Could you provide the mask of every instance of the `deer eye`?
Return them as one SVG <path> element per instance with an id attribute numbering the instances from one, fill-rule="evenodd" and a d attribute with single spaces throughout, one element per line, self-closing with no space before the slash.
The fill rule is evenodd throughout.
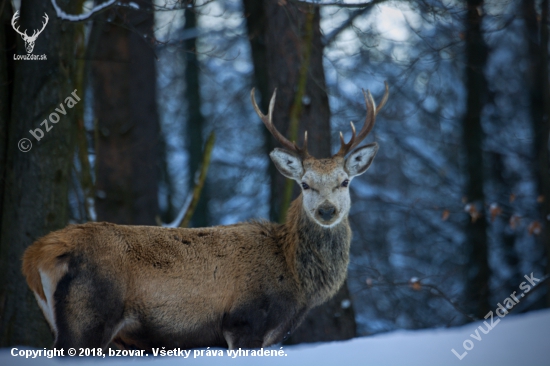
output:
<path id="1" fill-rule="evenodd" d="M 302 182 L 301 185 L 304 190 L 310 189 L 309 185 L 304 182 Z"/>
<path id="2" fill-rule="evenodd" d="M 342 188 L 343 187 L 348 187 L 349 183 L 349 180 L 347 179 L 345 180 L 341 183 Z"/>

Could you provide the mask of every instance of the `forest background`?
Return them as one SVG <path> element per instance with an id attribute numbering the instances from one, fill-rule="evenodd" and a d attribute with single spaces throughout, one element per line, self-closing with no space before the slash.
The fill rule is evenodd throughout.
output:
<path id="1" fill-rule="evenodd" d="M 254 86 L 264 112 L 273 89 L 278 89 L 273 122 L 289 139 L 299 141 L 307 129 L 311 154 L 327 158 L 339 147 L 338 130 L 350 137 L 350 119 L 360 128 L 366 112 L 361 89 L 370 89 L 377 100 L 383 93 L 385 79 L 390 85 L 390 101 L 380 113 L 370 138 L 381 145 L 376 159 L 366 175 L 351 182 L 352 206 L 350 218 L 354 236 L 347 282 L 334 299 L 313 311 L 288 342 L 295 343 L 346 339 L 399 329 L 455 326 L 483 318 L 533 273 L 542 283 L 511 310 L 513 314 L 550 307 L 550 184 L 548 142 L 550 127 L 550 92 L 548 74 L 548 0 L 409 0 L 333 1 L 265 0 L 135 1 L 1 0 L 0 13 L 0 348 L 14 345 L 51 346 L 51 333 L 20 271 L 22 253 L 35 239 L 73 222 L 108 221 L 121 224 L 152 225 L 174 222 L 193 227 L 223 225 L 256 218 L 282 221 L 291 198 L 298 192 L 276 171 L 267 154 L 277 145 L 254 112 L 248 95 Z M 47 13 L 49 20 L 36 40 L 32 55 L 46 55 L 47 60 L 20 60 L 16 56 L 29 54 L 17 29 L 39 30 Z M 81 100 L 48 129 L 42 123 L 76 90 Z M 44 136 L 39 140 L 28 132 L 43 128 Z"/>

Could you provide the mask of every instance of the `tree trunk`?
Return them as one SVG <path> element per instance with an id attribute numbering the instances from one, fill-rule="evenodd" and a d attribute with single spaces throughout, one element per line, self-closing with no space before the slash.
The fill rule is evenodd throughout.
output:
<path id="1" fill-rule="evenodd" d="M 259 105 L 263 111 L 268 111 L 269 103 L 272 91 L 269 79 L 267 63 L 268 62 L 266 41 L 267 23 L 267 18 L 265 10 L 265 1 L 251 0 L 243 0 L 245 15 L 247 22 L 247 29 L 251 48 L 251 52 L 254 68 L 254 84 L 261 97 Z M 277 194 L 273 183 L 270 190 L 270 220 L 274 221 L 278 221 L 280 216 L 280 198 Z M 275 141 L 267 129 L 263 129 L 265 138 L 264 151 L 267 156 L 276 146 Z M 275 181 L 280 173 L 277 170 L 274 164 L 268 164 L 268 172 L 271 182 Z"/>
<path id="2" fill-rule="evenodd" d="M 474 213 L 466 226 L 467 248 L 469 257 L 466 279 L 467 283 L 466 290 L 467 307 L 472 315 L 482 319 L 490 309 L 489 296 L 489 288 L 490 270 L 488 260 L 487 222 L 485 217 L 484 170 L 482 146 L 484 137 L 481 122 L 481 117 L 486 97 L 486 79 L 484 73 L 488 50 L 483 37 L 482 28 L 483 0 L 467 0 L 466 37 L 466 89 L 467 97 L 466 114 L 463 121 L 463 142 L 466 153 L 466 180 L 465 194 L 469 203 L 475 207 Z"/>
<path id="3" fill-rule="evenodd" d="M 314 156 L 320 158 L 331 156 L 330 114 L 322 61 L 323 49 L 319 24 L 320 18 L 318 9 L 312 10 L 307 7 L 299 7 L 290 1 L 285 4 L 272 0 L 256 1 L 244 0 L 244 5 L 255 70 L 256 83 L 261 94 L 261 106 L 266 113 L 272 91 L 277 87 L 277 98 L 273 115 L 273 122 L 277 129 L 288 136 L 290 119 L 304 53 L 306 47 L 311 47 L 310 64 L 307 68 L 307 81 L 301 107 L 299 141 L 303 140 L 304 130 L 308 130 L 308 150 Z M 287 341 L 292 344 L 308 342 L 349 339 L 357 335 L 353 307 L 348 305 L 350 300 L 347 282 L 335 297 L 319 307 L 312 310 L 303 323 Z M 281 215 L 280 208 L 286 179 L 273 168 L 270 169 L 272 186 L 271 200 L 272 214 L 276 220 Z M 312 44 L 305 44 L 304 35 L 308 11 L 315 11 L 313 18 L 313 35 Z M 268 146 L 270 150 L 277 145 L 270 135 Z"/>
<path id="4" fill-rule="evenodd" d="M 97 120 L 96 149 L 96 208 L 98 221 L 107 221 L 122 224 L 155 225 L 158 212 L 158 182 L 159 170 L 157 164 L 159 156 L 158 146 L 159 124 L 156 106 L 156 84 L 155 57 L 151 38 L 143 36 L 152 34 L 154 22 L 154 13 L 149 1 L 147 4 L 140 3 L 140 10 L 125 8 L 117 8 L 118 15 L 113 23 L 125 23 L 121 25 L 103 23 L 106 15 L 99 21 L 94 23 L 94 27 L 102 27 L 92 67 L 94 95 L 94 112 Z M 150 9 L 145 9 L 148 3 Z"/>
<path id="5" fill-rule="evenodd" d="M 74 153 L 74 136 L 76 124 L 72 110 L 65 105 L 67 115 L 60 115 L 59 123 L 48 122 L 50 130 L 41 124 L 76 89 L 72 82 L 75 68 L 74 49 L 74 24 L 64 24 L 56 17 L 50 2 L 39 0 L 22 0 L 20 17 L 17 21 L 21 29 L 40 29 L 46 12 L 49 16 L 49 22 L 36 41 L 33 54 L 47 56 L 47 60 L 33 61 L 16 60 L 14 67 L 13 104 L 8 128 L 6 166 L 0 248 L 0 348 L 15 345 L 27 345 L 37 347 L 50 347 L 52 340 L 49 328 L 38 306 L 21 273 L 21 258 L 25 249 L 41 236 L 66 226 L 68 218 L 68 190 L 70 169 Z M 28 138 L 33 145 L 31 151 L 21 152 L 18 143 L 23 138 Z M 70 12 L 78 11 L 74 2 L 58 1 L 60 6 Z M 17 54 L 26 54 L 22 39 L 17 37 Z M 38 142 L 28 131 L 33 130 L 39 137 L 43 135 Z M 83 91 L 76 91 L 81 99 Z"/>
<path id="6" fill-rule="evenodd" d="M 539 206 L 539 221 L 542 225 L 541 231 L 537 238 L 538 243 L 546 253 L 546 274 L 550 273 L 550 228 L 547 218 L 550 213 L 550 175 L 549 168 L 550 164 L 548 148 L 550 129 L 550 93 L 548 63 L 548 12 L 549 0 L 543 0 L 541 4 L 541 15 L 539 20 L 536 12 L 534 0 L 526 0 L 522 2 L 523 13 L 527 31 L 527 40 L 529 56 L 529 65 L 527 73 L 527 88 L 529 92 L 531 119 L 533 128 L 534 170 L 538 193 L 542 201 Z M 550 308 L 550 281 L 547 281 L 546 298 L 542 306 Z"/>
<path id="7" fill-rule="evenodd" d="M 11 3 L 7 1 L 3 1 L 0 5 L 0 95 L 0 224 L 2 220 L 2 215 L 5 175 L 6 171 L 6 161 L 8 142 L 8 128 L 11 112 L 13 88 L 14 62 L 13 55 L 15 51 L 16 34 L 12 31 L 11 20 L 13 13 Z"/>
<path id="8" fill-rule="evenodd" d="M 506 283 L 502 286 L 504 292 L 509 294 L 516 290 L 522 278 L 520 256 L 516 247 L 516 233 L 512 231 L 503 229 L 509 224 L 512 213 L 506 212 L 494 218 L 494 223 L 490 224 L 502 228 L 497 232 L 493 231 L 500 248 L 504 261 L 504 265 L 508 267 L 507 270 L 510 274 L 506 279 Z M 496 152 L 488 155 L 489 159 L 490 171 L 492 183 L 493 195 L 500 197 L 507 197 L 512 190 L 510 183 L 506 178 L 506 164 L 504 160 L 505 156 Z"/>
<path id="9" fill-rule="evenodd" d="M 185 41 L 185 51 L 186 57 L 185 76 L 187 107 L 187 138 L 189 157 L 189 182 L 190 192 L 193 188 L 195 183 L 195 175 L 199 169 L 203 154 L 203 141 L 204 117 L 201 111 L 201 102 L 199 72 L 200 74 L 199 62 L 196 52 L 196 38 L 190 38 Z M 206 185 L 203 190 L 192 219 L 192 226 L 197 227 L 205 227 L 209 225 L 207 205 L 208 201 L 208 186 Z M 194 29 L 196 26 L 196 13 L 194 7 L 185 9 L 185 29 Z"/>

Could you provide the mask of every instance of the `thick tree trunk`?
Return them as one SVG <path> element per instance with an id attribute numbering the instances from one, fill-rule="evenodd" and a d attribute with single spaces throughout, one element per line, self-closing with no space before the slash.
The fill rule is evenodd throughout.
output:
<path id="1" fill-rule="evenodd" d="M 158 183 L 159 169 L 157 165 L 159 155 L 158 146 L 159 124 L 156 106 L 156 83 L 155 58 L 152 42 L 143 36 L 152 34 L 154 22 L 153 8 L 145 9 L 146 4 L 140 3 L 140 11 L 117 8 L 119 15 L 113 23 L 124 23 L 124 25 L 104 24 L 101 20 L 93 25 L 103 27 L 96 49 L 92 67 L 94 96 L 94 112 L 97 120 L 96 159 L 96 208 L 98 221 L 108 221 L 122 224 L 155 225 L 158 212 Z"/>
<path id="2" fill-rule="evenodd" d="M 11 112 L 13 86 L 14 64 L 13 55 L 15 51 L 16 33 L 12 31 L 11 20 L 13 13 L 11 3 L 7 1 L 0 2 L 0 224 L 2 220 L 2 214 L 7 152 L 8 142 L 8 129 Z"/>
<path id="3" fill-rule="evenodd" d="M 185 41 L 185 51 L 186 56 L 185 77 L 186 90 L 185 94 L 187 101 L 187 138 L 189 157 L 189 186 L 191 191 L 195 183 L 195 175 L 199 169 L 203 154 L 203 141 L 204 117 L 201 111 L 201 102 L 199 72 L 200 74 L 199 62 L 196 52 L 196 38 L 190 38 Z M 208 185 L 206 185 L 203 190 L 192 219 L 192 226 L 197 227 L 205 227 L 209 225 L 208 210 Z M 185 12 L 185 29 L 192 29 L 196 27 L 196 14 L 194 8 L 187 8 Z"/>
<path id="4" fill-rule="evenodd" d="M 288 136 L 290 118 L 297 87 L 300 77 L 300 69 L 306 47 L 311 47 L 310 64 L 307 68 L 307 81 L 300 114 L 299 142 L 303 139 L 304 131 L 308 130 L 308 151 L 317 158 L 331 157 L 330 110 L 325 85 L 324 71 L 322 62 L 323 48 L 319 24 L 320 18 L 318 9 L 314 10 L 312 44 L 305 44 L 304 37 L 308 8 L 300 8 L 291 2 L 283 3 L 272 0 L 256 1 L 244 0 L 244 4 L 255 71 L 256 82 L 262 98 L 261 106 L 265 112 L 273 90 L 277 87 L 277 99 L 273 115 L 273 121 L 277 129 Z M 289 339 L 289 343 L 298 343 L 348 339 L 357 335 L 353 307 L 348 306 L 350 298 L 346 283 L 339 293 L 324 305 L 312 310 L 304 322 Z M 280 208 L 286 179 L 274 169 L 271 170 L 272 191 L 271 195 L 272 219 L 278 219 L 281 215 Z M 277 145 L 270 135 L 268 146 L 270 150 Z"/>
<path id="5" fill-rule="evenodd" d="M 483 130 L 481 124 L 481 116 L 486 98 L 486 79 L 484 73 L 488 50 L 483 37 L 482 28 L 483 0 L 467 0 L 466 37 L 466 89 L 467 97 L 466 114 L 463 121 L 463 142 L 466 153 L 466 174 L 467 178 L 465 192 L 468 202 L 475 207 L 478 217 L 473 216 L 466 226 L 467 248 L 469 258 L 466 277 L 467 283 L 466 296 L 469 312 L 479 318 L 483 318 L 490 309 L 489 296 L 489 288 L 490 270 L 488 260 L 487 222 L 485 217 L 484 170 L 482 146 L 483 140 Z"/>
<path id="6" fill-rule="evenodd" d="M 251 52 L 254 68 L 254 84 L 261 97 L 259 105 L 263 111 L 268 111 L 270 97 L 272 92 L 269 80 L 267 61 L 267 47 L 266 43 L 267 21 L 265 9 L 265 1 L 251 0 L 243 0 L 244 10 L 247 23 L 247 27 Z M 270 192 L 270 220 L 274 221 L 278 221 L 280 216 L 280 199 L 272 183 Z M 271 134 L 267 129 L 263 129 L 266 143 L 264 145 L 266 155 L 270 153 L 276 146 Z M 271 180 L 273 182 L 279 174 L 274 164 L 268 164 L 268 173 Z"/>
<path id="7" fill-rule="evenodd" d="M 541 4 L 541 14 L 539 20 L 536 12 L 534 0 L 526 0 L 522 2 L 523 13 L 527 31 L 527 40 L 529 55 L 529 67 L 527 73 L 527 88 L 529 92 L 531 119 L 533 128 L 534 168 L 534 174 L 536 179 L 538 192 L 541 202 L 539 208 L 539 221 L 542 225 L 542 230 L 536 239 L 546 253 L 546 273 L 550 274 L 550 226 L 547 218 L 550 214 L 550 162 L 548 148 L 550 129 L 550 93 L 548 63 L 548 12 L 549 0 L 543 0 Z M 545 302 L 541 306 L 550 307 L 550 281 L 547 281 L 547 293 Z"/>
<path id="8" fill-rule="evenodd" d="M 50 2 L 39 0 L 22 0 L 19 22 L 21 29 L 40 29 L 46 12 L 49 16 L 49 22 L 36 41 L 33 54 L 47 56 L 47 60 L 35 61 L 16 60 L 14 68 L 13 103 L 8 129 L 6 167 L 0 247 L 0 347 L 15 345 L 28 345 L 38 347 L 51 346 L 52 339 L 50 331 L 33 295 L 27 286 L 21 272 L 21 258 L 24 251 L 34 240 L 50 232 L 65 227 L 68 219 L 68 187 L 70 167 L 74 156 L 74 136 L 76 124 L 73 111 L 65 103 L 65 98 L 70 97 L 75 88 L 72 83 L 75 65 L 74 52 L 74 24 L 63 24 L 56 16 Z M 40 123 L 59 107 L 64 102 L 67 114 L 60 116 L 58 123 L 48 122 L 50 131 Z M 18 142 L 23 138 L 28 138 L 33 146 L 29 152 L 21 152 Z M 59 1 L 60 5 L 69 12 L 77 11 L 75 2 Z M 26 54 L 22 40 L 17 38 L 17 54 Z M 28 131 L 33 130 L 42 138 L 38 142 Z M 80 98 L 84 91 L 77 91 Z"/>

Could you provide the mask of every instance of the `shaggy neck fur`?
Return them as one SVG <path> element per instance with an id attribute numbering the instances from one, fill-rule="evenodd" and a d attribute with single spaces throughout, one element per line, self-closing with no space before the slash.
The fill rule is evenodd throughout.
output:
<path id="1" fill-rule="evenodd" d="M 302 194 L 292 202 L 287 215 L 287 220 L 283 227 L 283 233 L 288 266 L 293 270 L 301 285 L 304 294 L 313 306 L 321 304 L 337 292 L 346 278 L 351 238 L 351 231 L 346 214 L 339 224 L 329 228 L 323 227 L 312 220 L 302 207 Z"/>

